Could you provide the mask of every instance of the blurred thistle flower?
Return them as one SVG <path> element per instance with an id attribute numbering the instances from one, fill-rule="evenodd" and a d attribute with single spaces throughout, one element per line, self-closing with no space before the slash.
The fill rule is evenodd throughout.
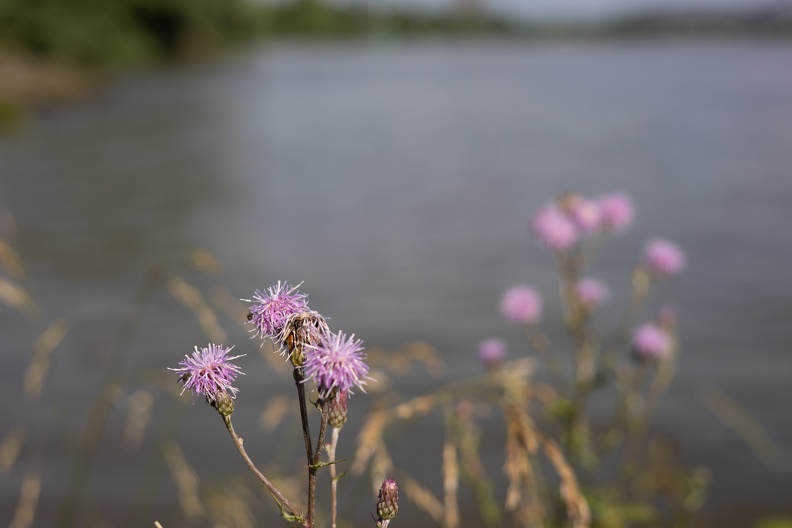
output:
<path id="1" fill-rule="evenodd" d="M 501 364 L 505 358 L 506 352 L 506 343 L 500 339 L 494 338 L 490 338 L 480 342 L 478 346 L 478 358 L 484 366 L 490 368 Z"/>
<path id="2" fill-rule="evenodd" d="M 307 346 L 304 352 L 306 358 L 303 364 L 306 380 L 314 380 L 317 384 L 320 395 L 324 400 L 332 397 L 335 391 L 344 392 L 351 392 L 352 387 L 358 387 L 365 393 L 364 387 L 369 369 L 368 365 L 364 362 L 366 356 L 363 352 L 362 341 L 354 339 L 354 334 L 347 338 L 342 331 L 337 334 L 327 333 L 318 344 Z"/>
<path id="3" fill-rule="evenodd" d="M 582 233 L 592 233 L 598 231 L 601 226 L 601 213 L 599 204 L 595 201 L 586 198 L 577 194 L 568 194 L 561 198 L 560 202 L 562 209 L 566 212 L 573 223 Z"/>
<path id="4" fill-rule="evenodd" d="M 591 278 L 583 278 L 576 284 L 576 292 L 582 304 L 588 309 L 593 309 L 598 307 L 609 298 L 610 294 L 609 289 L 605 283 L 597 279 Z"/>
<path id="5" fill-rule="evenodd" d="M 633 337 L 632 343 L 637 355 L 643 358 L 647 358 L 659 359 L 665 356 L 670 352 L 671 346 L 671 341 L 667 333 L 662 329 L 656 325 L 651 323 L 646 323 L 635 330 Z"/>
<path id="6" fill-rule="evenodd" d="M 197 395 L 204 395 L 211 404 L 219 399 L 225 399 L 223 395 L 229 392 L 233 398 L 239 390 L 231 385 L 239 374 L 243 374 L 240 368 L 230 361 L 245 356 L 243 355 L 229 357 L 228 354 L 233 347 L 225 347 L 221 345 L 210 344 L 200 349 L 196 346 L 192 355 L 186 355 L 184 360 L 179 363 L 180 368 L 168 368 L 179 374 L 179 381 L 182 385 L 182 392 L 189 390 Z"/>
<path id="7" fill-rule="evenodd" d="M 683 251 L 675 244 L 665 239 L 657 238 L 649 242 L 645 248 L 644 257 L 644 262 L 648 269 L 655 274 L 663 277 L 677 275 L 685 268 L 685 256 Z"/>
<path id="8" fill-rule="evenodd" d="M 563 251 L 572 247 L 578 239 L 578 232 L 575 226 L 569 218 L 553 204 L 547 204 L 540 209 L 533 217 L 531 225 L 532 230 L 541 245 L 554 251 Z"/>
<path id="9" fill-rule="evenodd" d="M 348 391 L 340 391 L 329 401 L 328 416 L 328 423 L 333 427 L 339 429 L 346 423 L 348 416 Z"/>
<path id="10" fill-rule="evenodd" d="M 378 518 L 378 526 L 384 528 L 388 525 L 389 521 L 395 517 L 398 511 L 398 486 L 394 478 L 390 476 L 383 481 L 378 494 L 378 499 L 376 507 Z"/>
<path id="11" fill-rule="evenodd" d="M 539 293 L 533 287 L 526 285 L 517 285 L 508 289 L 503 295 L 500 302 L 501 313 L 511 322 L 522 324 L 533 324 L 537 322 L 541 316 L 542 312 L 542 299 Z"/>
<path id="12" fill-rule="evenodd" d="M 289 356 L 293 365 L 296 367 L 302 365 L 304 361 L 304 354 L 307 346 L 318 345 L 324 336 L 330 333 L 329 328 L 324 318 L 318 312 L 312 311 L 305 312 L 292 315 L 288 320 L 282 332 L 282 340 L 289 352 Z"/>
<path id="13" fill-rule="evenodd" d="M 292 287 L 286 282 L 279 281 L 276 285 L 269 288 L 265 292 L 255 289 L 253 301 L 242 299 L 248 302 L 256 302 L 249 309 L 248 320 L 254 327 L 255 335 L 271 339 L 273 343 L 281 341 L 285 326 L 291 316 L 308 311 L 307 295 L 297 292 L 298 286 Z"/>
<path id="14" fill-rule="evenodd" d="M 635 215 L 634 206 L 632 200 L 627 194 L 620 192 L 615 192 L 601 197 L 598 199 L 600 214 L 601 226 L 608 231 L 622 231 L 631 225 Z"/>

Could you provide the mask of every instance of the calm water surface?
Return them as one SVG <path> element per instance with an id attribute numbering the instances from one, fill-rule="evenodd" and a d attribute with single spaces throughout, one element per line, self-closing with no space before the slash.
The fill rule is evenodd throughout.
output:
<path id="1" fill-rule="evenodd" d="M 86 405 L 97 392 L 117 328 L 117 313 L 131 300 L 145 270 L 177 261 L 192 247 L 206 247 L 225 262 L 223 281 L 237 298 L 282 279 L 305 282 L 313 307 L 331 316 L 333 327 L 357 333 L 371 346 L 391 346 L 424 339 L 441 350 L 451 378 L 477 372 L 473 345 L 482 338 L 500 334 L 518 349 L 518 333 L 499 318 L 496 306 L 503 289 L 516 282 L 532 282 L 549 297 L 547 314 L 558 314 L 551 259 L 529 240 L 527 225 L 531 212 L 562 189 L 595 194 L 621 188 L 634 196 L 640 213 L 635 227 L 603 249 L 591 272 L 609 282 L 617 297 L 601 321 L 607 327 L 623 307 L 630 269 L 647 238 L 662 234 L 686 248 L 691 266 L 683 278 L 662 288 L 654 303 L 670 302 L 680 310 L 683 354 L 678 377 L 658 415 L 658 428 L 677 435 L 685 461 L 710 467 L 714 477 L 706 516 L 718 526 L 744 527 L 759 512 L 792 512 L 784 484 L 792 481 L 788 468 L 768 471 L 742 442 L 700 404 L 700 389 L 715 384 L 742 403 L 792 458 L 789 402 L 792 397 L 792 300 L 792 44 L 781 41 L 627 41 L 615 43 L 270 46 L 218 64 L 150 74 L 120 82 L 90 101 L 42 111 L 16 136 L 0 139 L 0 205 L 14 212 L 19 233 L 17 243 L 28 270 L 26 284 L 43 307 L 45 323 L 63 313 L 79 319 L 53 361 L 53 381 L 44 392 L 49 400 L 70 393 L 75 403 L 63 410 L 17 405 L 36 330 L 7 310 L 0 323 L 3 339 L 1 432 L 30 415 L 36 432 L 11 478 L 0 482 L 0 523 L 11 518 L 23 472 L 46 466 L 39 521 L 48 526 L 69 483 L 68 451 L 75 439 L 64 432 L 84 423 Z M 149 436 L 141 453 L 126 453 L 120 446 L 124 418 L 115 413 L 97 457 L 85 522 L 130 520 L 130 499 L 143 487 L 151 490 L 152 516 L 164 521 L 177 513 L 169 476 L 146 462 L 159 448 Z M 132 349 L 124 384 L 129 392 L 147 386 L 204 336 L 176 302 L 163 293 L 155 298 Z M 199 404 L 181 409 L 177 425 L 164 410 L 156 414 L 155 431 L 170 427 L 203 480 L 240 469 L 221 428 Z M 239 385 L 252 406 L 286 387 L 263 366 L 251 368 Z M 432 381 L 416 375 L 398 383 L 406 396 L 429 390 Z M 259 443 L 269 438 L 255 428 L 256 408 L 238 413 Z M 255 358 L 255 347 L 231 324 L 231 341 Z M 365 523 L 370 501 L 366 494 L 356 518 Z M 432 426 L 418 434 L 439 438 L 439 430 Z M 190 281 L 207 286 L 211 280 L 191 275 Z M 403 450 L 396 456 L 420 458 Z"/>

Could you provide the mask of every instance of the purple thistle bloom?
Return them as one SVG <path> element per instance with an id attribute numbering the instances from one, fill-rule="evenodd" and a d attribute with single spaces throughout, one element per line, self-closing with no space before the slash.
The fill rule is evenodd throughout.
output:
<path id="1" fill-rule="evenodd" d="M 502 363 L 506 354 L 506 344 L 501 339 L 493 338 L 480 341 L 478 348 L 478 358 L 485 367 L 492 367 Z"/>
<path id="2" fill-rule="evenodd" d="M 530 286 L 526 285 L 517 285 L 508 289 L 501 298 L 500 307 L 503 314 L 509 321 L 520 324 L 532 324 L 538 321 L 542 312 L 542 299 L 538 292 Z"/>
<path id="3" fill-rule="evenodd" d="M 601 226 L 601 213 L 599 203 L 579 196 L 576 196 L 570 204 L 569 215 L 572 221 L 579 230 L 584 233 L 592 233 L 598 231 Z"/>
<path id="4" fill-rule="evenodd" d="M 253 301 L 245 300 L 249 302 L 256 302 L 250 308 L 248 320 L 254 327 L 255 335 L 270 339 L 274 342 L 280 341 L 287 322 L 291 316 L 308 311 L 307 295 L 295 292 L 300 285 L 291 288 L 287 282 L 278 281 L 276 285 L 270 288 L 265 292 L 258 290 L 254 291 Z"/>
<path id="5" fill-rule="evenodd" d="M 239 374 L 244 374 L 239 367 L 231 362 L 231 361 L 244 355 L 228 357 L 228 354 L 233 347 L 225 347 L 221 345 L 210 344 L 199 349 L 196 345 L 193 355 L 187 355 L 179 364 L 181 368 L 171 369 L 179 374 L 179 382 L 183 387 L 182 392 L 189 390 L 197 395 L 203 395 L 212 403 L 224 392 L 230 392 L 231 396 L 235 397 L 238 389 L 231 386 Z"/>
<path id="6" fill-rule="evenodd" d="M 598 201 L 601 215 L 601 223 L 603 228 L 609 231 L 621 231 L 627 228 L 633 221 L 635 214 L 634 208 L 632 200 L 627 194 L 620 192 L 616 192 L 600 197 Z"/>
<path id="7" fill-rule="evenodd" d="M 645 248 L 644 257 L 644 261 L 647 267 L 654 273 L 659 276 L 671 276 L 679 274 L 685 268 L 685 253 L 675 244 L 665 239 L 658 238 L 649 242 Z"/>
<path id="8" fill-rule="evenodd" d="M 569 218 L 554 205 L 549 204 L 542 207 L 535 215 L 532 221 L 531 226 L 533 232 L 541 245 L 554 251 L 561 251 L 569 249 L 578 240 L 578 232 L 575 226 Z"/>
<path id="9" fill-rule="evenodd" d="M 365 393 L 364 387 L 369 369 L 368 365 L 364 362 L 366 356 L 363 352 L 362 341 L 354 339 L 354 334 L 347 338 L 342 331 L 337 334 L 332 334 L 325 335 L 318 345 L 307 345 L 304 353 L 305 359 L 303 364 L 306 380 L 313 380 L 317 383 L 320 396 L 325 399 L 329 398 L 335 390 L 343 392 L 347 391 L 351 393 L 352 387 L 357 387 Z"/>
<path id="10" fill-rule="evenodd" d="M 577 294 L 582 304 L 587 308 L 592 309 L 599 306 L 610 296 L 610 292 L 606 284 L 597 279 L 591 278 L 583 278 L 578 283 L 576 287 Z"/>
<path id="11" fill-rule="evenodd" d="M 636 329 L 633 335 L 633 345 L 638 355 L 645 358 L 651 358 L 658 359 L 664 357 L 670 352 L 671 344 L 668 334 L 655 324 L 647 323 Z"/>

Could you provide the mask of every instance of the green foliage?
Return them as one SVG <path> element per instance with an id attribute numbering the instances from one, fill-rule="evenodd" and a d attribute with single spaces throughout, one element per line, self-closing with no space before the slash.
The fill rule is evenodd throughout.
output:
<path id="1" fill-rule="evenodd" d="M 0 45 L 18 51 L 84 65 L 126 64 L 160 59 L 208 47 L 219 41 L 249 33 L 253 28 L 255 17 L 250 16 L 251 8 L 242 0 L 0 0 Z"/>

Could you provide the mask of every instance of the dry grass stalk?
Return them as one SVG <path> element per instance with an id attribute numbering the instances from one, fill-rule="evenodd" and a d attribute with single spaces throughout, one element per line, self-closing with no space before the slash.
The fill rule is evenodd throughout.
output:
<path id="1" fill-rule="evenodd" d="M 259 418 L 259 424 L 262 429 L 267 432 L 272 432 L 279 426 L 291 410 L 293 399 L 285 395 L 278 395 L 269 399 Z"/>
<path id="2" fill-rule="evenodd" d="M 358 447 L 355 454 L 355 459 L 352 465 L 351 470 L 353 474 L 358 475 L 362 474 L 367 464 L 382 442 L 382 435 L 385 427 L 388 421 L 388 412 L 385 410 L 376 410 L 371 413 L 362 427 L 358 435 L 357 441 Z"/>
<path id="3" fill-rule="evenodd" d="M 0 261 L 3 265 L 10 276 L 18 280 L 25 277 L 25 271 L 22 262 L 17 252 L 6 242 L 2 239 L 0 239 Z"/>
<path id="4" fill-rule="evenodd" d="M 220 325 L 214 311 L 206 301 L 202 293 L 195 287 L 189 284 L 182 279 L 174 276 L 169 278 L 167 282 L 167 288 L 171 295 L 182 303 L 193 312 L 202 329 L 209 339 L 216 343 L 223 343 L 227 341 L 227 335 Z"/>
<path id="5" fill-rule="evenodd" d="M 457 494 L 459 486 L 459 470 L 456 452 L 453 442 L 449 440 L 445 442 L 443 449 L 443 466 L 444 510 L 445 510 L 443 526 L 446 528 L 458 528 L 460 520 L 460 516 L 457 498 Z"/>
<path id="6" fill-rule="evenodd" d="M 445 509 L 443 505 L 430 491 L 423 487 L 414 479 L 402 473 L 399 477 L 399 487 L 404 490 L 406 497 L 417 506 L 428 514 L 435 522 L 440 523 L 443 521 Z"/>
<path id="7" fill-rule="evenodd" d="M 575 473 L 562 453 L 561 449 L 555 441 L 545 437 L 541 437 L 541 445 L 543 451 L 555 469 L 560 479 L 560 495 L 566 506 L 567 515 L 572 523 L 573 528 L 589 528 L 591 521 L 591 513 L 588 503 L 580 491 Z"/>
<path id="8" fill-rule="evenodd" d="M 178 501 L 183 512 L 188 519 L 194 523 L 206 517 L 205 511 L 198 496 L 198 478 L 194 470 L 190 467 L 178 445 L 173 442 L 168 442 L 162 446 L 163 454 L 170 470 L 178 491 Z"/>
<path id="9" fill-rule="evenodd" d="M 154 398 L 151 393 L 145 390 L 140 390 L 128 396 L 128 412 L 125 424 L 123 437 L 124 445 L 128 450 L 134 450 L 138 448 L 142 442 L 150 417 L 150 412 L 154 402 Z"/>
<path id="10" fill-rule="evenodd" d="M 17 458 L 28 433 L 28 428 L 24 425 L 14 425 L 7 433 L 0 446 L 0 471 L 3 474 L 8 474 Z"/>
<path id="11" fill-rule="evenodd" d="M 20 491 L 20 497 L 14 517 L 8 528 L 27 528 L 33 525 L 34 520 L 41 487 L 40 475 L 30 474 L 24 478 Z"/>
<path id="12" fill-rule="evenodd" d="M 37 305 L 30 296 L 23 288 L 0 276 L 0 300 L 9 306 L 31 318 L 36 317 L 39 313 Z"/>
<path id="13" fill-rule="evenodd" d="M 29 398 L 34 399 L 40 396 L 43 387 L 43 383 L 49 369 L 51 353 L 62 341 L 69 329 L 68 323 L 62 319 L 57 319 L 51 323 L 37 339 L 34 345 L 33 355 L 31 361 L 26 370 L 24 384 L 26 394 Z"/>

